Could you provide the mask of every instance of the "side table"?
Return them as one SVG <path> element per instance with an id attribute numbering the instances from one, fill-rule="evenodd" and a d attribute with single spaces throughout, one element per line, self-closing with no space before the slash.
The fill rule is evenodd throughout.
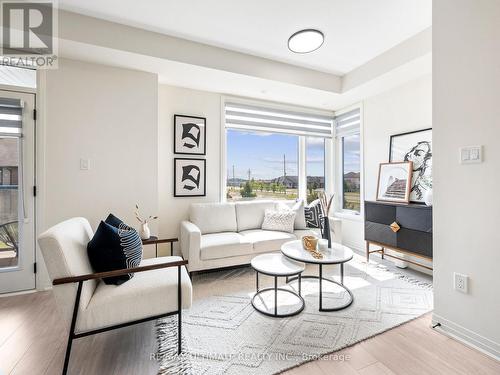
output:
<path id="1" fill-rule="evenodd" d="M 142 243 L 144 245 L 155 245 L 155 254 L 157 258 L 158 256 L 158 244 L 166 243 L 170 243 L 170 254 L 172 257 L 173 253 L 173 244 L 174 242 L 178 242 L 178 238 L 162 239 L 160 239 L 156 236 L 150 236 L 150 238 L 145 240 L 143 238 Z"/>

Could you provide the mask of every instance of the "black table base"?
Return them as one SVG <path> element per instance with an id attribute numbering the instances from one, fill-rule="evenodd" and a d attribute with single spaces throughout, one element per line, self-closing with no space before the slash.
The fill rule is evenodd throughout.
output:
<path id="1" fill-rule="evenodd" d="M 301 294 L 301 275 L 299 274 L 294 278 L 298 280 L 299 288 L 298 294 L 292 290 L 291 290 L 278 287 L 278 276 L 272 275 L 267 275 L 274 277 L 274 287 L 259 289 L 259 273 L 260 272 L 256 271 L 256 292 L 251 301 L 253 307 L 259 312 L 267 316 L 280 318 L 285 317 L 289 317 L 294 316 L 302 312 L 305 306 L 305 302 Z M 288 313 L 282 314 L 278 313 L 278 304 L 277 300 L 278 296 L 278 292 L 284 292 L 292 294 L 298 298 L 300 302 L 300 306 L 295 310 Z M 269 291 L 274 291 L 274 311 L 273 313 L 260 309 L 255 302 L 255 299 L 259 297 L 263 293 Z"/>
<path id="2" fill-rule="evenodd" d="M 339 278 L 341 279 L 340 283 L 334 280 L 328 279 L 323 277 L 323 272 L 322 268 L 323 264 L 319 264 L 319 276 L 311 275 L 301 276 L 302 279 L 312 279 L 319 280 L 319 312 L 327 312 L 338 311 L 344 309 L 348 307 L 353 303 L 354 299 L 352 292 L 343 284 L 344 274 L 343 264 L 340 264 L 341 277 Z M 335 284 L 343 289 L 349 296 L 349 300 L 345 303 L 339 306 L 332 307 L 328 308 L 323 307 L 323 293 L 322 282 L 324 281 L 329 282 Z M 294 281 L 298 279 L 296 276 L 292 278 L 287 278 L 287 283 Z"/>

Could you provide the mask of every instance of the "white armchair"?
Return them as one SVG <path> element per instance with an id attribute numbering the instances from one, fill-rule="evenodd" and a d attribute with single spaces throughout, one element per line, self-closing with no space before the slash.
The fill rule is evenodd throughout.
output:
<path id="1" fill-rule="evenodd" d="M 143 260 L 139 267 L 98 273 L 93 273 L 87 255 L 87 244 L 94 234 L 89 223 L 85 218 L 73 218 L 56 225 L 38 237 L 38 241 L 53 285 L 57 304 L 70 327 L 65 359 L 62 374 L 67 374 L 72 342 L 75 339 L 172 315 L 178 315 L 178 353 L 181 353 L 181 318 L 182 308 L 190 308 L 192 300 L 192 285 L 185 266 L 188 262 L 179 257 L 166 257 Z M 134 272 L 134 277 L 120 286 L 107 285 L 99 280 L 103 278 L 121 275 Z"/>

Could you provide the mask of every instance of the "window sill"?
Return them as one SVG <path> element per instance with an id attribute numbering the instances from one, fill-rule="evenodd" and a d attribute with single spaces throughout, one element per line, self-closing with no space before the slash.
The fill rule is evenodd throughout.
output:
<path id="1" fill-rule="evenodd" d="M 342 212 L 338 211 L 340 212 L 335 212 L 333 215 L 333 217 L 354 221 L 359 221 L 359 222 L 363 221 L 363 216 L 360 214 L 356 214 L 352 212 Z"/>

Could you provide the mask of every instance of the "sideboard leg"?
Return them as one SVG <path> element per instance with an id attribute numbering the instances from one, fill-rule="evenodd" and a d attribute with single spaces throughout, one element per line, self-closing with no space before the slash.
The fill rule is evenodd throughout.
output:
<path id="1" fill-rule="evenodd" d="M 381 249 L 381 258 L 384 259 L 385 248 L 383 246 Z"/>
<path id="2" fill-rule="evenodd" d="M 370 253 L 369 250 L 370 248 L 370 244 L 367 240 L 366 242 L 366 260 L 368 264 L 369 262 L 369 257 Z"/>

